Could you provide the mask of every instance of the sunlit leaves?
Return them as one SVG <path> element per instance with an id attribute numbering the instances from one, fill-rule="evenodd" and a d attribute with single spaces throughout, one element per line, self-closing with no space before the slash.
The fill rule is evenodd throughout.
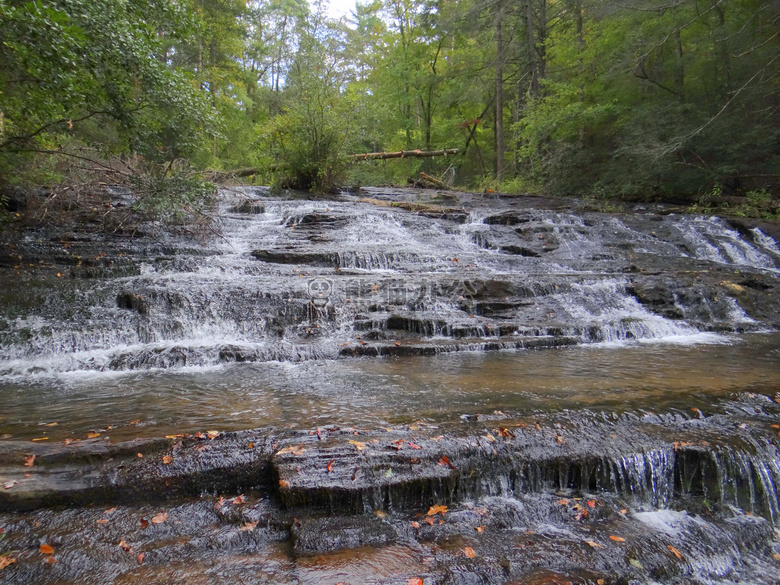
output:
<path id="1" fill-rule="evenodd" d="M 54 550 L 52 546 L 47 544 L 41 544 L 39 548 L 40 552 L 45 555 L 50 555 L 54 553 Z"/>

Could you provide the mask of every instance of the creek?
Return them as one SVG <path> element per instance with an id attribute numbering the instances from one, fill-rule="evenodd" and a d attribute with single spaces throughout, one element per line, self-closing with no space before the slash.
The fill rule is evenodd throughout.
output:
<path id="1" fill-rule="evenodd" d="M 0 583 L 387 583 L 676 583 L 780 583 L 780 437 L 780 252 L 776 225 L 682 215 L 662 205 L 634 204 L 606 214 L 590 201 L 374 188 L 326 199 L 273 195 L 265 188 L 239 188 L 221 193 L 218 235 L 191 237 L 157 232 L 151 224 L 131 237 L 82 226 L 22 230 L 2 240 L 0 311 L 0 554 L 16 562 L 0 569 Z M 126 193 L 116 192 L 116 206 L 126 204 Z"/>

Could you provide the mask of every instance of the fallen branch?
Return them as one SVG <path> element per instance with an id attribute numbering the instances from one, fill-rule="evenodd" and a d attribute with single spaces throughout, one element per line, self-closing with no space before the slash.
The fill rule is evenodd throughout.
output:
<path id="1" fill-rule="evenodd" d="M 403 150 L 395 152 L 382 152 L 358 154 L 349 155 L 348 159 L 355 160 L 382 160 L 396 158 L 401 158 L 414 157 L 419 158 L 440 156 L 457 155 L 459 151 L 458 147 L 451 149 L 445 149 L 433 151 L 423 151 L 419 149 L 413 150 Z"/>
<path id="2" fill-rule="evenodd" d="M 420 172 L 420 176 L 425 180 L 440 188 L 445 189 L 450 188 L 446 184 L 439 180 L 423 172 Z"/>

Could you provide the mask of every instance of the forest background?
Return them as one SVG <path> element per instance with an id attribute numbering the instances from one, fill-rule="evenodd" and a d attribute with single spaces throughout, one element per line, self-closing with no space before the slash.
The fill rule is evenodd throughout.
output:
<path id="1" fill-rule="evenodd" d="M 7 203 L 16 188 L 33 185 L 76 194 L 75 184 L 128 184 L 138 195 L 135 209 L 164 219 L 178 216 L 182 209 L 205 209 L 214 193 L 211 181 L 228 179 L 237 168 L 257 183 L 324 191 L 347 185 L 403 184 L 423 171 L 470 190 L 683 201 L 703 207 L 725 195 L 744 195 L 760 212 L 775 215 L 780 182 L 780 3 L 769 0 L 366 0 L 340 21 L 328 18 L 327 4 L 293 0 L 0 0 L 0 188 Z M 355 162 L 347 156 L 354 153 L 459 148 L 458 156 Z"/>

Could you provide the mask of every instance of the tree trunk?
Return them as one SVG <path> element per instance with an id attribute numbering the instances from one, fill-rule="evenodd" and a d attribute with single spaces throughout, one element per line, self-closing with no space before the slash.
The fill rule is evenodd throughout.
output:
<path id="1" fill-rule="evenodd" d="M 504 50 L 502 32 L 503 2 L 499 0 L 496 11 L 496 79 L 495 114 L 495 138 L 496 158 L 495 177 L 498 182 L 503 181 L 504 175 L 505 153 L 505 143 L 503 117 L 504 113 L 503 69 L 504 55 Z"/>

